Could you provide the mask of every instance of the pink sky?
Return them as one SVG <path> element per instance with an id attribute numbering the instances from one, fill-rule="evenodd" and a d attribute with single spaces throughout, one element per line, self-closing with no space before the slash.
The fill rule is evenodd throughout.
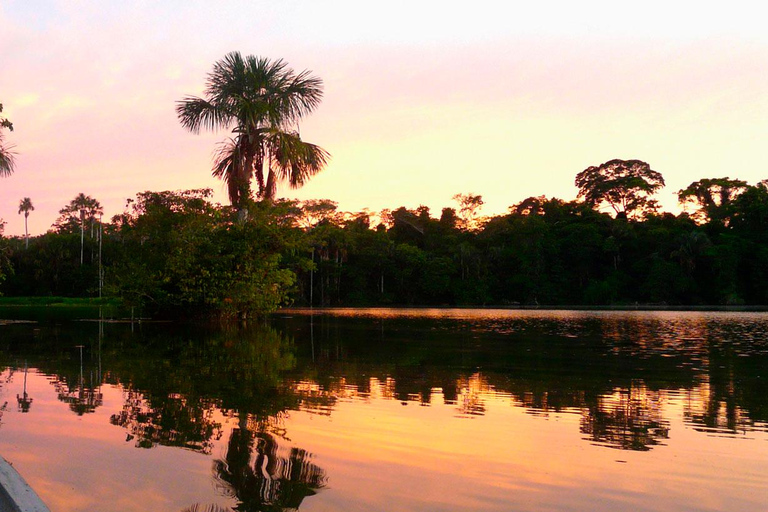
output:
<path id="1" fill-rule="evenodd" d="M 435 216 L 460 191 L 483 195 L 486 214 L 497 214 L 532 194 L 574 199 L 573 177 L 584 168 L 615 158 L 640 158 L 664 175 L 668 185 L 659 197 L 666 208 L 676 209 L 675 192 L 700 178 L 728 176 L 754 182 L 768 178 L 768 86 L 768 36 L 763 27 L 764 14 L 747 2 L 729 4 L 728 12 L 653 1 L 634 11 L 610 2 L 554 2 L 498 7 L 495 2 L 462 3 L 426 2 L 292 1 L 267 3 L 182 1 L 153 2 L 41 1 L 9 0 L 0 5 L 0 101 L 16 130 L 6 136 L 17 152 L 17 172 L 0 181 L 0 211 L 8 235 L 24 234 L 23 216 L 17 214 L 20 199 L 29 196 L 36 208 L 29 218 L 31 234 L 47 231 L 62 207 L 81 191 L 100 200 L 108 217 L 122 211 L 126 199 L 141 191 L 211 187 L 220 202 L 227 202 L 223 186 L 210 176 L 212 151 L 226 133 L 193 135 L 180 127 L 174 111 L 175 102 L 188 94 L 200 94 L 213 63 L 230 51 L 284 59 L 296 70 L 310 69 L 325 81 L 325 101 L 302 125 L 302 138 L 325 147 L 334 157 L 327 169 L 299 191 L 280 189 L 282 197 L 334 199 L 345 210 L 430 206 Z"/>

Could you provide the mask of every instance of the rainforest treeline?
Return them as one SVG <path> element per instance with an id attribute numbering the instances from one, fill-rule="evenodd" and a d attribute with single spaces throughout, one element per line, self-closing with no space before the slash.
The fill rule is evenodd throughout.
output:
<path id="1" fill-rule="evenodd" d="M 116 297 L 128 304 L 156 311 L 239 315 L 272 310 L 284 304 L 307 306 L 431 305 L 442 306 L 473 305 L 768 305 L 768 182 L 752 185 L 728 178 L 699 180 L 677 194 L 689 211 L 677 215 L 661 212 L 651 198 L 656 189 L 643 190 L 630 182 L 589 181 L 588 170 L 609 178 L 608 163 L 580 172 L 579 198 L 573 201 L 533 196 L 509 207 L 507 214 L 481 217 L 482 197 L 459 193 L 456 205 L 435 213 L 425 206 L 414 209 L 401 207 L 374 214 L 340 212 L 331 200 L 251 202 L 246 211 L 211 203 L 211 190 L 144 192 L 128 202 L 125 212 L 101 224 L 99 202 L 82 194 L 62 209 L 62 215 L 47 234 L 31 237 L 0 238 L 0 292 L 7 296 Z M 590 197 L 587 192 L 603 186 L 604 194 Z"/>

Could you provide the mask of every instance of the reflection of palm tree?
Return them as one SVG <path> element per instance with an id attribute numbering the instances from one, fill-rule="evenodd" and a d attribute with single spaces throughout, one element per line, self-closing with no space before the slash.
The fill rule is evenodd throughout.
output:
<path id="1" fill-rule="evenodd" d="M 238 505 L 234 508 L 239 512 L 277 512 L 289 509 L 298 509 L 304 499 L 315 494 L 317 490 L 325 486 L 326 476 L 323 470 L 310 461 L 311 455 L 304 450 L 293 447 L 287 457 L 279 456 L 277 440 L 272 434 L 262 431 L 254 433 L 248 429 L 234 428 L 231 435 L 225 460 L 217 460 L 214 464 L 215 475 L 222 492 L 238 500 Z"/>
<path id="2" fill-rule="evenodd" d="M 27 379 L 28 369 L 25 363 L 25 368 L 23 386 L 23 392 L 21 396 L 17 394 L 17 398 L 18 406 L 21 412 L 26 414 L 30 410 L 33 399 L 28 395 L 27 390 Z"/>
<path id="3" fill-rule="evenodd" d="M 214 504 L 211 504 L 204 507 L 200 504 L 195 504 L 182 510 L 181 512 L 231 512 L 231 509 L 227 508 L 224 508 Z"/>

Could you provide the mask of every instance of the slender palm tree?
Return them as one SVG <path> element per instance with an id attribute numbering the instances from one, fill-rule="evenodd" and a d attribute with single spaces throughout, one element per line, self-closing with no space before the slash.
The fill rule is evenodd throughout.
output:
<path id="1" fill-rule="evenodd" d="M 26 197 L 20 201 L 18 213 L 24 213 L 25 223 L 25 247 L 28 248 L 28 222 L 27 222 L 30 212 L 35 210 L 30 198 Z"/>
<path id="2" fill-rule="evenodd" d="M 282 59 L 274 61 L 262 57 L 250 56 L 243 57 L 239 52 L 232 52 L 216 63 L 206 82 L 205 98 L 188 96 L 177 103 L 176 111 L 182 126 L 196 134 L 203 128 L 208 130 L 231 129 L 233 136 L 220 144 L 216 154 L 212 174 L 226 182 L 231 203 L 239 210 L 243 210 L 246 203 L 251 197 L 251 181 L 254 177 L 258 185 L 257 196 L 263 199 L 274 199 L 278 182 L 286 182 L 293 188 L 299 188 L 311 177 L 325 167 L 330 154 L 318 146 L 302 141 L 299 132 L 299 120 L 314 110 L 322 98 L 322 81 L 306 70 L 296 74 Z"/>
<path id="3" fill-rule="evenodd" d="M 8 176 L 14 172 L 15 162 L 14 156 L 9 146 L 4 145 L 3 140 L 4 137 L 2 131 L 3 128 L 7 128 L 9 131 L 13 131 L 13 126 L 11 122 L 0 116 L 0 177 Z M 2 112 L 3 108 L 2 104 L 0 104 L 0 112 Z"/>
<path id="4" fill-rule="evenodd" d="M 65 232 L 73 233 L 77 230 L 84 231 L 84 223 L 88 222 L 90 227 L 92 228 L 99 216 L 103 214 L 103 208 L 98 200 L 81 192 L 64 207 L 59 212 L 60 216 L 54 223 L 52 228 L 60 233 Z"/>

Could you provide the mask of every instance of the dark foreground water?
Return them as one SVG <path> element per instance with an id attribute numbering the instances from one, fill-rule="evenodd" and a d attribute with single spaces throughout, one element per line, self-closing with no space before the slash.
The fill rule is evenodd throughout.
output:
<path id="1" fill-rule="evenodd" d="M 98 322 L 98 312 L 83 313 L 90 321 L 75 321 L 60 312 L 0 308 L 0 455 L 11 461 L 54 511 L 336 511 L 685 510 L 762 511 L 768 509 L 768 313 L 658 313 L 457 310 L 347 310 L 339 312 L 283 312 L 263 326 L 210 330 L 170 324 Z"/>

